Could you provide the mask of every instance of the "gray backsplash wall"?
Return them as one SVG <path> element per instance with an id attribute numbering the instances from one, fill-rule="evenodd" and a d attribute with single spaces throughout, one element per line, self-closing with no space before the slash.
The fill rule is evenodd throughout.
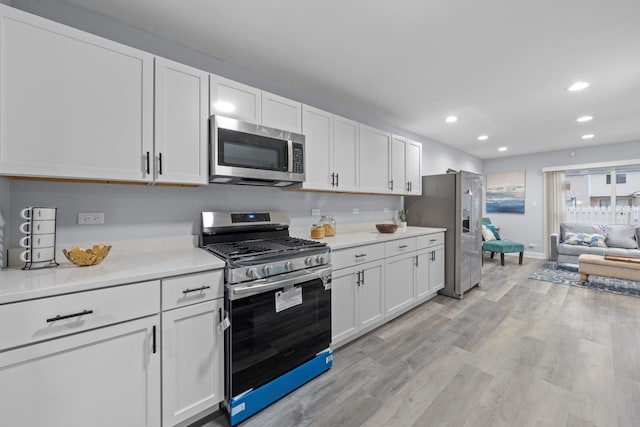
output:
<path id="1" fill-rule="evenodd" d="M 11 202 L 11 222 L 10 247 L 16 247 L 21 236 L 17 228 L 23 220 L 19 216 L 19 211 L 25 206 L 54 206 L 58 208 L 57 241 L 59 248 L 80 242 L 109 242 L 156 237 L 198 235 L 200 224 L 200 212 L 208 210 L 230 211 L 265 210 L 289 210 L 293 227 L 309 226 L 320 217 L 311 216 L 311 209 L 318 208 L 322 214 L 333 214 L 339 224 L 391 220 L 396 211 L 402 208 L 402 198 L 398 196 L 381 196 L 299 192 L 267 187 L 254 187 L 223 185 L 212 185 L 194 188 L 184 187 L 164 187 L 129 185 L 46 182 L 14 180 L 10 182 Z M 105 225 L 77 225 L 78 212 L 105 212 Z M 352 208 L 358 208 L 359 215 L 352 215 Z"/>
<path id="2" fill-rule="evenodd" d="M 484 165 L 485 174 L 496 172 L 526 171 L 525 214 L 490 214 L 493 223 L 501 227 L 501 234 L 503 238 L 523 243 L 527 246 L 527 251 L 544 253 L 544 212 L 545 207 L 544 192 L 544 175 L 541 169 L 548 167 L 615 161 L 620 161 L 640 158 L 640 141 L 576 148 L 572 150 L 564 150 L 520 156 L 507 157 L 499 159 L 485 160 Z M 535 248 L 528 248 L 529 244 L 534 244 Z"/>

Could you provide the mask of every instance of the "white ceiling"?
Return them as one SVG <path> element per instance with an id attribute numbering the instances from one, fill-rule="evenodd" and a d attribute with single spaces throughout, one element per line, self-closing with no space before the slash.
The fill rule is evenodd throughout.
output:
<path id="1" fill-rule="evenodd" d="M 483 159 L 619 142 L 640 141 L 640 0 L 331 0 L 313 1 L 287 0 L 67 0 L 75 4 L 200 51 L 306 93 L 318 93 L 354 111 L 359 111 Z M 564 89 L 579 79 L 592 83 L 585 91 L 571 93 Z M 450 113 L 460 117 L 457 123 L 447 124 L 443 121 Z M 595 116 L 590 123 L 576 123 L 576 119 L 583 115 Z M 594 133 L 596 138 L 584 142 L 580 135 Z M 486 142 L 476 140 L 480 134 L 490 135 Z M 509 148 L 504 154 L 496 151 L 501 145 Z"/>

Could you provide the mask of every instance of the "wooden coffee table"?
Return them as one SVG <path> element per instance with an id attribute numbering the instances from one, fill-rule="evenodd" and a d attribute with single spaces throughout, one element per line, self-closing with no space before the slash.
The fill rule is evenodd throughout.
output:
<path id="1" fill-rule="evenodd" d="M 595 275 L 635 281 L 640 281 L 640 258 L 613 256 L 606 256 L 586 254 L 579 255 L 579 267 L 580 279 L 584 284 L 588 279 L 589 275 Z"/>

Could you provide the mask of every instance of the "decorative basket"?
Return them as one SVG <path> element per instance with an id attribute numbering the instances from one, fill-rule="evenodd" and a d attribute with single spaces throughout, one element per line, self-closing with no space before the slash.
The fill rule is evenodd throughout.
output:
<path id="1" fill-rule="evenodd" d="M 78 266 L 90 266 L 99 264 L 108 254 L 111 248 L 110 245 L 98 244 L 89 249 L 86 250 L 73 245 L 70 251 L 63 249 L 63 253 L 69 261 Z"/>

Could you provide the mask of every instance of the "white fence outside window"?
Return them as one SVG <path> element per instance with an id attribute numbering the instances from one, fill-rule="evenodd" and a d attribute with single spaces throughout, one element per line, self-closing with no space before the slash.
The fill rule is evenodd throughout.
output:
<path id="1" fill-rule="evenodd" d="M 565 208 L 563 222 L 569 223 L 586 224 L 611 224 L 611 207 L 597 207 L 587 206 L 585 207 L 569 207 Z M 622 206 L 615 207 L 615 224 L 632 224 L 640 227 L 640 207 Z"/>

